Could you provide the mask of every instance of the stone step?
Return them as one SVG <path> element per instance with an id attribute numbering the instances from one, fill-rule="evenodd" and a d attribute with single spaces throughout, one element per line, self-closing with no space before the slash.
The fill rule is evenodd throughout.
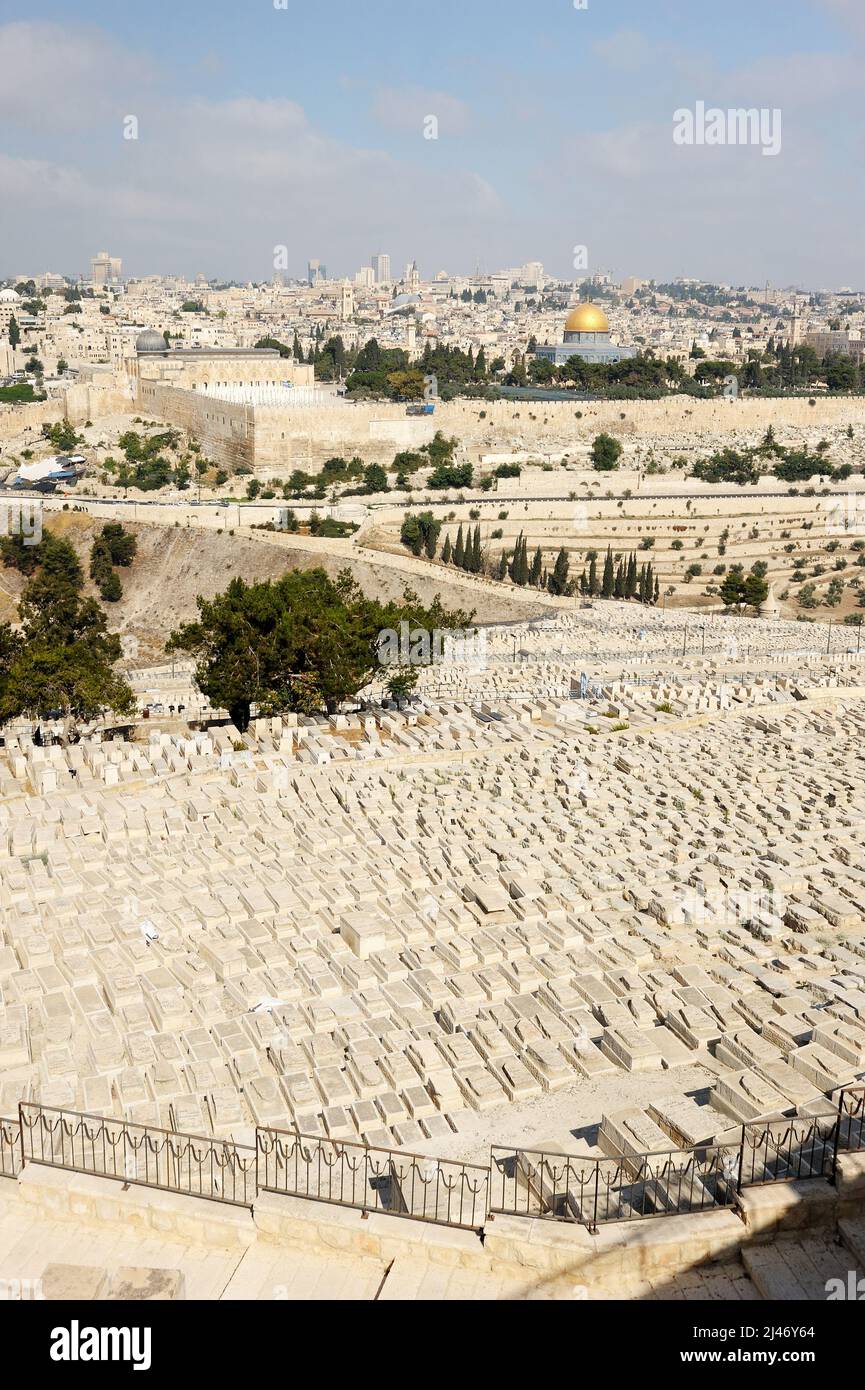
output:
<path id="1" fill-rule="evenodd" d="M 851 1253 L 857 1263 L 865 1268 L 865 1217 L 851 1218 L 841 1219 L 838 1224 L 839 1232 L 843 1246 Z"/>
<path id="2" fill-rule="evenodd" d="M 840 1287 L 846 1288 L 851 1278 L 855 1281 L 863 1275 L 855 1257 L 838 1243 L 828 1239 L 814 1237 L 800 1240 L 782 1238 L 769 1246 L 754 1247 L 743 1251 L 742 1258 L 745 1269 L 763 1298 L 778 1301 L 825 1301 L 829 1296 L 832 1280 L 841 1281 Z"/>

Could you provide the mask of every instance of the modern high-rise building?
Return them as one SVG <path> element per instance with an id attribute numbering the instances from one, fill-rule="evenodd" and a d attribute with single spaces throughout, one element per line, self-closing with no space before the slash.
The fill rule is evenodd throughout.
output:
<path id="1" fill-rule="evenodd" d="M 386 283 L 391 281 L 391 271 L 390 256 L 385 253 L 380 253 L 372 256 L 372 266 L 374 273 L 376 283 Z"/>
<path id="2" fill-rule="evenodd" d="M 308 285 L 314 286 L 327 279 L 327 271 L 326 266 L 316 259 L 308 261 Z"/>
<path id="3" fill-rule="evenodd" d="M 122 262 L 121 258 L 112 257 L 105 251 L 101 251 L 91 261 L 91 279 L 95 287 L 102 287 L 108 284 L 116 284 L 121 280 Z"/>
<path id="4" fill-rule="evenodd" d="M 371 266 L 365 266 L 356 272 L 354 279 L 356 287 L 369 288 L 373 286 L 375 282 L 375 272 Z"/>

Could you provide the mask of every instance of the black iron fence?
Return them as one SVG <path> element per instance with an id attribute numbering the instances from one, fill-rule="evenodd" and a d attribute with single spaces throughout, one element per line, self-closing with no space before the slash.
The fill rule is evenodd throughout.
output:
<path id="1" fill-rule="evenodd" d="M 0 1117 L 0 1176 L 15 1178 L 22 1168 L 21 1134 L 18 1120 Z"/>
<path id="2" fill-rule="evenodd" d="M 865 1152 L 865 1085 L 841 1092 L 834 1112 L 745 1124 L 734 1142 L 599 1158 L 494 1146 L 487 1166 L 369 1147 L 360 1143 L 299 1135 L 293 1131 L 257 1127 L 254 1147 L 211 1137 L 196 1136 L 22 1101 L 17 1120 L 0 1118 L 0 1177 L 15 1178 L 26 1163 L 45 1165 L 251 1208 L 259 1192 L 269 1192 L 471 1230 L 481 1230 L 490 1215 L 503 1214 L 583 1224 L 592 1230 L 604 1223 L 699 1212 L 733 1206 L 740 1191 L 749 1186 L 811 1178 L 835 1179 L 839 1157 L 848 1152 Z"/>
<path id="3" fill-rule="evenodd" d="M 228 1141 L 184 1134 L 147 1126 L 23 1102 L 19 1107 L 21 1145 L 24 1161 L 56 1167 L 128 1183 L 216 1200 L 234 1205 L 251 1206 L 256 1193 L 255 1149 Z"/>
<path id="4" fill-rule="evenodd" d="M 783 1119 L 742 1126 L 740 1187 L 760 1185 L 818 1177 L 834 1180 L 838 1158 L 842 1153 L 865 1151 L 865 1087 L 841 1091 L 836 1110 L 821 1114 Z"/>
<path id="5" fill-rule="evenodd" d="M 599 1224 L 666 1215 L 684 1214 L 733 1205 L 738 1191 L 739 1147 L 714 1145 L 695 1149 L 626 1154 L 613 1157 L 594 1158 L 493 1147 L 491 1212 L 581 1223 L 594 1230 Z"/>
<path id="6" fill-rule="evenodd" d="M 258 1178 L 260 1190 L 480 1231 L 489 1211 L 489 1168 L 481 1166 L 365 1146 L 357 1143 L 302 1136 L 292 1131 L 257 1129 Z"/>

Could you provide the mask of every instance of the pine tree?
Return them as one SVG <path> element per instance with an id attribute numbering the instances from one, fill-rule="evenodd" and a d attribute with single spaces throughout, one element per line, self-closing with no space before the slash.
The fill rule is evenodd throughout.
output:
<path id="1" fill-rule="evenodd" d="M 614 589 L 615 578 L 614 564 L 610 546 L 608 552 L 605 561 L 601 591 L 601 597 L 608 599 L 612 597 Z"/>
<path id="2" fill-rule="evenodd" d="M 538 546 L 534 555 L 529 576 L 529 581 L 534 587 L 538 587 L 540 582 L 543 569 L 543 562 L 541 548 Z"/>
<path id="3" fill-rule="evenodd" d="M 458 531 L 456 543 L 454 550 L 454 564 L 458 567 L 463 568 L 465 557 L 465 547 L 462 524 L 460 524 Z"/>
<path id="4" fill-rule="evenodd" d="M 444 544 L 442 551 L 442 561 L 445 565 L 450 564 L 451 560 L 452 549 L 449 535 L 447 535 Z"/>

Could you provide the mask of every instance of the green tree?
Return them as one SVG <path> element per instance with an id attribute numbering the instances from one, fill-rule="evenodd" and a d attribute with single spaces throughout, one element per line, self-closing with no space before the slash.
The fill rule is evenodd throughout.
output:
<path id="1" fill-rule="evenodd" d="M 623 451 L 622 443 L 606 433 L 601 433 L 594 440 L 591 453 L 593 468 L 598 471 L 610 471 L 616 469 Z"/>
<path id="2" fill-rule="evenodd" d="M 569 558 L 566 550 L 563 546 L 558 553 L 552 574 L 548 577 L 548 588 L 551 595 L 564 596 L 571 592 L 571 585 L 569 581 Z"/>
<path id="3" fill-rule="evenodd" d="M 46 547 L 43 539 L 40 569 L 23 590 L 19 607 L 23 627 L 11 645 L 0 636 L 0 722 L 25 715 L 45 719 L 54 708 L 78 718 L 92 719 L 107 709 L 126 716 L 136 708 L 133 691 L 112 668 L 122 654 L 119 637 L 108 632 L 105 615 L 95 598 L 82 598 L 83 572 L 71 544 L 54 536 Z"/>
<path id="4" fill-rule="evenodd" d="M 465 545 L 462 524 L 460 523 L 453 555 L 453 562 L 459 568 L 463 568 L 465 557 Z"/>
<path id="5" fill-rule="evenodd" d="M 239 730 L 247 728 L 253 704 L 264 714 L 296 709 L 298 681 L 303 681 L 306 699 L 313 691 L 319 707 L 333 713 L 343 701 L 355 698 L 380 667 L 381 637 L 384 632 L 399 632 L 402 620 L 427 631 L 465 629 L 474 615 L 444 610 L 437 596 L 427 607 L 408 589 L 400 601 L 383 604 L 368 598 L 345 570 L 333 582 L 322 569 L 290 571 L 277 581 L 248 585 L 240 577 L 233 579 L 225 591 L 211 600 L 198 596 L 199 620 L 181 626 L 169 639 L 167 651 L 186 651 L 196 660 L 196 680 L 203 693 L 217 706 L 227 708 Z"/>
<path id="6" fill-rule="evenodd" d="M 532 586 L 537 587 L 539 586 L 543 569 L 543 561 L 541 548 L 538 546 L 534 554 L 529 575 L 529 581 Z"/>
<path id="7" fill-rule="evenodd" d="M 604 566 L 603 578 L 601 588 L 601 597 L 608 599 L 613 596 L 615 584 L 615 574 L 614 563 L 610 546 L 608 550 Z"/>

